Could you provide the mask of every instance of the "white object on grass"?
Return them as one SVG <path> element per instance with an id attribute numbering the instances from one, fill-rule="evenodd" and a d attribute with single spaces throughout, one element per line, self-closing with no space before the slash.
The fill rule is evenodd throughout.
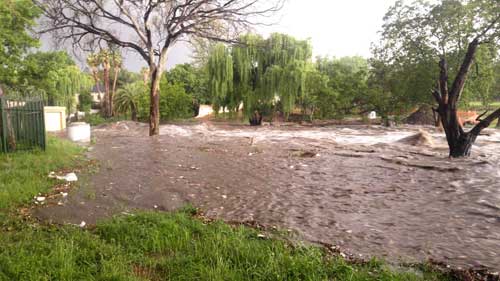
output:
<path id="1" fill-rule="evenodd" d="M 90 125 L 86 123 L 82 122 L 76 122 L 71 124 L 70 124 L 67 129 L 69 139 L 75 142 L 90 142 L 91 140 L 91 134 Z"/>
<path id="2" fill-rule="evenodd" d="M 69 173 L 64 176 L 57 176 L 56 178 L 59 180 L 64 180 L 68 182 L 74 182 L 78 181 L 78 179 L 75 173 Z"/>

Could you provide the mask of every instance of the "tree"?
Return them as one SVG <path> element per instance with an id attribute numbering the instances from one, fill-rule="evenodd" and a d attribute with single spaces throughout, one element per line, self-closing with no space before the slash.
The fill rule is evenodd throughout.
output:
<path id="1" fill-rule="evenodd" d="M 208 79 L 207 74 L 205 70 L 202 66 L 199 67 L 192 64 L 184 64 L 179 64 L 177 65 L 166 73 L 165 76 L 167 80 L 170 84 L 180 84 L 184 85 L 185 93 L 192 96 L 194 105 L 204 104 L 210 102 L 210 97 L 208 91 Z"/>
<path id="2" fill-rule="evenodd" d="M 94 80 L 95 86 L 97 90 L 99 94 L 101 90 L 99 86 L 100 85 L 99 68 L 100 62 L 99 57 L 97 53 L 90 53 L 87 57 L 86 61 L 91 71 L 92 76 Z"/>
<path id="3" fill-rule="evenodd" d="M 355 111 L 363 111 L 366 101 L 368 70 L 368 64 L 367 60 L 361 57 L 355 56 L 353 57 L 331 58 L 323 57 L 317 57 L 315 65 L 317 70 L 328 77 L 328 86 L 330 90 L 337 93 L 336 98 L 329 109 L 322 105 L 324 112 L 331 111 L 335 111 L 335 116 L 340 117 L 347 114 L 351 114 Z M 333 114 L 326 114 L 331 116 Z"/>
<path id="4" fill-rule="evenodd" d="M 111 109 L 111 101 L 110 103 L 111 97 L 110 79 L 111 61 L 111 52 L 107 49 L 101 49 L 98 54 L 98 59 L 100 64 L 102 68 L 102 79 L 104 86 L 104 97 L 102 103 L 101 113 L 103 117 L 111 117 L 112 114 Z"/>
<path id="5" fill-rule="evenodd" d="M 332 110 L 334 108 L 334 104 L 337 99 L 337 94 L 330 88 L 328 86 L 329 77 L 314 67 L 310 67 L 306 73 L 305 91 L 299 98 L 298 104 L 302 107 L 302 115 L 309 115 L 309 119 L 312 121 L 315 116 L 319 116 L 321 118 L 333 117 Z"/>
<path id="6" fill-rule="evenodd" d="M 111 66 L 113 70 L 113 83 L 111 92 L 108 100 L 109 106 L 109 112 L 111 116 L 113 116 L 115 111 L 114 108 L 114 103 L 113 103 L 116 92 L 118 77 L 122 67 L 122 58 L 120 53 L 116 50 L 112 50 L 110 55 L 111 57 Z"/>
<path id="7" fill-rule="evenodd" d="M 42 11 L 46 20 L 45 24 L 46 28 L 40 32 L 54 32 L 60 39 L 72 39 L 74 44 L 81 47 L 90 41 L 96 43 L 105 42 L 109 44 L 132 50 L 139 54 L 149 66 L 150 78 L 150 104 L 149 131 L 150 135 L 159 135 L 159 93 L 160 81 L 166 65 L 168 49 L 179 40 L 197 37 L 232 42 L 242 30 L 254 25 L 259 18 L 279 10 L 283 4 L 281 0 L 266 1 L 262 0 L 185 0 L 181 1 L 169 0 L 117 0 L 104 2 L 100 0 L 33 0 Z"/>
<path id="8" fill-rule="evenodd" d="M 145 86 L 140 80 L 136 82 L 132 83 L 126 85 L 118 91 L 116 96 L 114 97 L 114 101 L 116 105 L 116 111 L 121 113 L 125 113 L 130 112 L 131 114 L 131 118 L 134 122 L 138 120 L 138 108 L 141 95 L 145 94 L 147 90 Z"/>
<path id="9" fill-rule="evenodd" d="M 287 35 L 275 33 L 265 40 L 257 35 L 249 34 L 240 38 L 241 43 L 230 48 L 223 45 L 218 45 L 213 49 L 208 61 L 208 68 L 210 85 L 209 89 L 214 99 L 215 108 L 221 107 L 226 108 L 231 112 L 237 111 L 242 103 L 247 116 L 250 116 L 250 123 L 256 125 L 260 124 L 263 109 L 273 107 L 278 101 L 286 119 L 295 106 L 297 97 L 304 95 L 307 66 L 310 62 L 312 54 L 310 42 L 306 40 L 299 40 Z"/>
<path id="10" fill-rule="evenodd" d="M 37 52 L 27 55 L 22 62 L 22 66 L 19 72 L 18 87 L 25 91 L 31 88 L 36 89 L 36 92 L 44 96 L 48 105 L 52 105 L 64 104 L 63 99 L 65 99 L 64 93 L 57 89 L 57 82 L 65 69 L 70 66 L 74 66 L 75 64 L 72 58 L 65 51 L 58 51 L 54 52 Z"/>
<path id="11" fill-rule="evenodd" d="M 19 72 L 22 67 L 22 60 L 28 49 L 39 46 L 39 41 L 30 35 L 31 30 L 35 24 L 35 19 L 39 16 L 40 12 L 38 8 L 29 0 L 1 0 L 0 5 L 0 86 L 3 84 L 11 87 L 16 86 L 20 77 Z"/>
<path id="12" fill-rule="evenodd" d="M 453 0 L 448 0 L 433 4 L 419 0 L 410 5 L 404 5 L 403 1 L 398 1 L 389 11 L 386 15 L 383 33 L 383 44 L 388 61 L 411 60 L 419 56 L 439 57 L 439 77 L 437 85 L 431 92 L 438 105 L 436 111 L 440 117 L 447 139 L 451 157 L 461 157 L 470 155 L 471 147 L 482 130 L 489 126 L 491 122 L 500 116 L 500 108 L 481 120 L 469 132 L 465 131 L 458 119 L 457 106 L 462 96 L 470 70 L 474 63 L 478 48 L 482 45 L 491 45 L 498 46 L 500 37 L 500 8 L 497 0 L 473 0 L 469 1 Z M 453 81 L 449 80 L 449 76 L 454 77 Z"/>

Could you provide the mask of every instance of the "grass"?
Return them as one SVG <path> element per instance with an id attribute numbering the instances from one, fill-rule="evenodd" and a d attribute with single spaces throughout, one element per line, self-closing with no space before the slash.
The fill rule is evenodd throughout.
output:
<path id="1" fill-rule="evenodd" d="M 290 245 L 280 233 L 274 233 L 272 238 L 263 238 L 259 230 L 242 226 L 231 226 L 220 221 L 206 223 L 194 217 L 194 210 L 190 208 L 172 213 L 145 212 L 121 216 L 98 223 L 94 228 L 87 230 L 71 225 L 45 225 L 31 219 L 21 218 L 9 211 L 16 206 L 30 200 L 35 193 L 47 191 L 53 182 L 46 175 L 51 171 L 76 165 L 81 159 L 81 148 L 67 142 L 50 138 L 47 152 L 21 153 L 0 156 L 1 201 L 0 218 L 0 280 L 201 280 L 381 280 L 448 280 L 446 277 L 423 266 L 416 268 L 390 268 L 385 263 L 375 260 L 361 264 L 350 263 L 339 257 L 328 255 L 321 248 L 308 245 Z"/>
<path id="2" fill-rule="evenodd" d="M 81 156 L 82 148 L 71 144 L 67 141 L 54 137 L 49 137 L 47 141 L 47 151 L 18 152 L 9 154 L 0 154 L 0 211 L 25 203 L 32 199 L 36 194 L 47 192 L 54 184 L 54 180 L 48 178 L 48 174 L 52 171 L 56 171 L 63 168 L 73 166 L 81 161 Z"/>
<path id="3" fill-rule="evenodd" d="M 384 263 L 375 260 L 361 265 L 350 264 L 339 257 L 326 256 L 320 248 L 309 246 L 301 246 L 293 247 L 281 240 L 259 238 L 259 231 L 246 227 L 233 227 L 221 222 L 206 224 L 192 217 L 190 213 L 183 211 L 174 213 L 139 213 L 134 215 L 122 216 L 100 223 L 90 232 L 70 226 L 32 226 L 23 224 L 11 227 L 9 231 L 4 231 L 0 238 L 0 280 L 352 280 L 446 280 L 444 276 L 424 269 L 417 274 L 414 270 L 391 271 Z"/>

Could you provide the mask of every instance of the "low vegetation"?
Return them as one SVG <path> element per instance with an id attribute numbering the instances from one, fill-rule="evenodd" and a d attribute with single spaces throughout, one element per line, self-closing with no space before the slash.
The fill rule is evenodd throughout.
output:
<path id="1" fill-rule="evenodd" d="M 54 185 L 54 181 L 48 177 L 49 173 L 66 167 L 74 166 L 81 161 L 82 148 L 71 144 L 58 138 L 52 137 L 48 137 L 47 151 L 21 152 L 10 154 L 0 154 L 0 212 L 21 204 L 27 202 L 40 192 L 46 192 Z"/>

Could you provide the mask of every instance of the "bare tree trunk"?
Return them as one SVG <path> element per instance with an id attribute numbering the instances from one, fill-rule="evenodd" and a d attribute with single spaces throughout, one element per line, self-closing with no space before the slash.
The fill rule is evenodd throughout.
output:
<path id="1" fill-rule="evenodd" d="M 110 92 L 109 78 L 110 78 L 109 72 L 109 68 L 108 68 L 105 66 L 103 70 L 103 77 L 104 83 L 105 93 L 103 101 L 104 101 L 103 104 L 104 111 L 103 112 L 104 117 L 108 117 L 112 116 L 110 114 L 109 102 Z"/>
<path id="2" fill-rule="evenodd" d="M 499 116 L 496 126 L 497 129 L 500 129 L 500 118 Z"/>
<path id="3" fill-rule="evenodd" d="M 110 115 L 113 116 L 115 115 L 114 104 L 114 100 L 113 100 L 116 93 L 116 88 L 118 76 L 120 71 L 119 69 L 115 69 L 114 72 L 114 76 L 112 90 L 109 99 L 109 101 Z"/>
<path id="4" fill-rule="evenodd" d="M 159 88 L 161 76 L 161 69 L 153 65 L 150 68 L 151 78 L 150 101 L 150 121 L 149 119 L 150 127 L 149 134 L 150 136 L 159 135 L 160 112 L 159 111 Z"/>
<path id="5" fill-rule="evenodd" d="M 262 116 L 256 109 L 250 118 L 249 121 L 251 126 L 260 126 L 262 123 Z"/>
<path id="6" fill-rule="evenodd" d="M 131 117 L 132 121 L 136 121 L 136 122 L 138 121 L 137 114 L 137 108 L 135 104 L 131 104 Z"/>

